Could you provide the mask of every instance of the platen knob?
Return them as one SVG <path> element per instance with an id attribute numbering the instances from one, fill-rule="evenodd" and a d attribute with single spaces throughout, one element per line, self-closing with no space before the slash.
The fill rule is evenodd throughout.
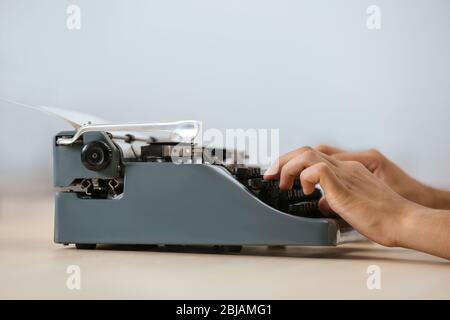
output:
<path id="1" fill-rule="evenodd" d="M 112 159 L 112 150 L 105 142 L 99 141 L 93 141 L 83 146 L 81 153 L 81 160 L 83 164 L 87 169 L 95 171 L 99 171 L 105 169 L 110 163 Z"/>

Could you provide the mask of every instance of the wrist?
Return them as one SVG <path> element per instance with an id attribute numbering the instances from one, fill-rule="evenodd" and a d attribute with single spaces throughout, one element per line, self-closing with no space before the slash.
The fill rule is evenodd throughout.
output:
<path id="1" fill-rule="evenodd" d="M 428 189 L 429 199 L 429 203 L 426 204 L 427 207 L 438 209 L 450 209 L 450 192 L 437 189 L 431 187 L 427 187 Z"/>
<path id="2" fill-rule="evenodd" d="M 424 184 L 420 183 L 419 188 L 416 189 L 416 201 L 413 201 L 423 206 L 429 207 L 431 208 L 436 206 L 437 198 L 438 197 L 436 193 L 437 190 Z"/>
<path id="3" fill-rule="evenodd" d="M 431 210 L 427 208 L 412 202 L 408 201 L 408 204 L 403 207 L 399 216 L 400 217 L 395 232 L 396 236 L 395 241 L 395 246 L 398 247 L 411 248 L 411 241 L 417 233 L 417 228 L 420 227 L 420 221 L 422 217 L 426 210 Z"/>

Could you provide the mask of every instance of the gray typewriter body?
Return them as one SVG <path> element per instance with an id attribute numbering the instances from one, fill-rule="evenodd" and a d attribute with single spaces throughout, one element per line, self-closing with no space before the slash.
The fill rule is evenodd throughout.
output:
<path id="1" fill-rule="evenodd" d="M 207 161 L 201 154 L 200 161 L 178 164 L 167 160 L 163 152 L 174 145 L 151 143 L 143 147 L 139 157 L 126 158 L 117 143 L 106 132 L 87 132 L 72 144 L 64 145 L 58 144 L 58 139 L 71 137 L 75 132 L 62 132 L 54 137 L 54 185 L 58 190 L 55 195 L 55 243 L 75 244 L 80 248 L 91 248 L 98 244 L 159 245 L 200 245 L 239 248 L 244 245 L 279 245 L 332 246 L 338 244 L 340 235 L 340 223 L 336 219 L 324 217 L 310 208 L 309 204 L 316 203 L 321 195 L 309 196 L 302 194 L 301 188 L 297 185 L 297 193 L 287 194 L 280 192 L 274 184 L 267 186 L 268 182 L 262 181 L 259 169 L 242 166 L 225 165 L 221 162 Z M 185 144 L 178 150 L 195 153 L 193 145 Z M 106 165 L 95 167 L 101 160 L 108 160 Z M 94 147 L 94 152 L 86 154 L 90 147 Z M 90 159 L 94 166 L 85 163 Z"/>

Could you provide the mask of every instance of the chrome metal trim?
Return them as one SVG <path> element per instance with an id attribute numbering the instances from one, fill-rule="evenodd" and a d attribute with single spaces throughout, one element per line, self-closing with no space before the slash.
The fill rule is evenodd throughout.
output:
<path id="1" fill-rule="evenodd" d="M 198 135 L 200 128 L 200 122 L 193 120 L 184 120 L 186 121 L 181 121 L 162 123 L 147 123 L 125 124 L 87 124 L 80 127 L 76 132 L 73 137 L 62 137 L 58 138 L 57 143 L 59 145 L 71 145 L 81 137 L 84 133 L 96 131 L 106 132 L 123 131 L 129 131 L 148 132 L 150 137 L 152 133 L 159 132 L 170 132 L 174 141 L 191 141 Z"/>

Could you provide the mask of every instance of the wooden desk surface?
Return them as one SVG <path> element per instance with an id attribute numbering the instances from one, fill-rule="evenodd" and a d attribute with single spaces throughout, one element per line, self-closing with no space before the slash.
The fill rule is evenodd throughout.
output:
<path id="1" fill-rule="evenodd" d="M 145 247 L 105 247 L 101 250 L 87 251 L 53 244 L 53 203 L 50 197 L 37 198 L 24 196 L 20 198 L 2 195 L 0 201 L 0 298 L 37 298 L 78 299 L 82 298 L 193 299 L 309 299 L 317 298 L 336 299 L 426 298 L 450 299 L 450 261 L 409 250 L 394 248 L 386 248 L 370 243 L 359 243 L 347 244 L 333 248 L 293 247 L 276 249 L 252 247 L 244 248 L 241 254 L 231 255 L 200 253 L 173 253 Z M 65 272 L 70 265 L 78 265 L 81 269 L 81 290 L 69 290 L 65 284 L 69 275 Z M 381 290 L 368 290 L 366 283 L 368 276 L 367 267 L 375 264 L 381 268 Z"/>

